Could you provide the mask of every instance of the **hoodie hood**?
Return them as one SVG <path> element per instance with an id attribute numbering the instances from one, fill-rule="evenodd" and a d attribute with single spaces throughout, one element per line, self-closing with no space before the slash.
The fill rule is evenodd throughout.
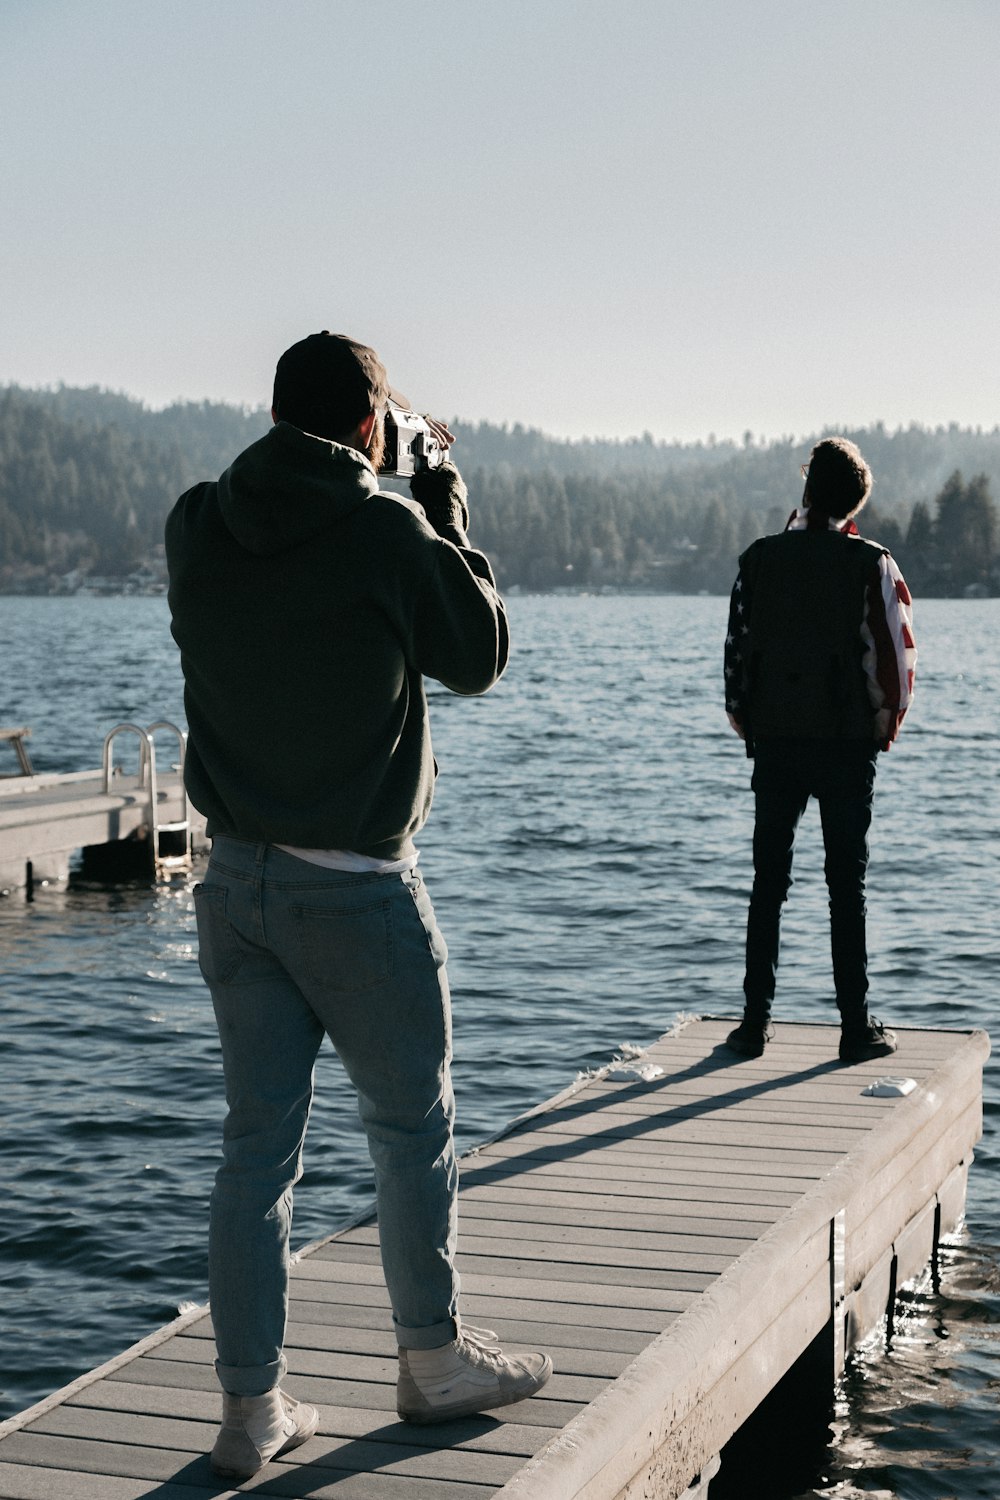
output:
<path id="1" fill-rule="evenodd" d="M 295 547 L 349 515 L 378 490 L 378 480 L 368 459 L 357 450 L 307 433 L 287 422 L 279 422 L 261 439 L 241 454 L 218 480 L 218 503 L 223 520 L 239 546 L 256 555 L 271 555 Z"/>

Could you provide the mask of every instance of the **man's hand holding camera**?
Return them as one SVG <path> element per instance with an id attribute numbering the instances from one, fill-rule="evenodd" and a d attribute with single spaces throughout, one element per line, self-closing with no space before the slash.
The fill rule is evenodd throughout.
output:
<path id="1" fill-rule="evenodd" d="M 390 405 L 386 420 L 386 446 L 380 472 L 408 478 L 412 497 L 422 508 L 429 523 L 438 534 L 466 546 L 469 517 L 466 487 L 455 465 L 446 457 L 455 437 L 444 422 Z"/>
<path id="2" fill-rule="evenodd" d="M 439 535 L 446 536 L 450 532 L 460 532 L 464 546 L 469 523 L 468 497 L 466 485 L 454 464 L 444 459 L 436 468 L 422 468 L 413 474 L 409 482 L 412 497 L 423 509 L 429 523 Z"/>

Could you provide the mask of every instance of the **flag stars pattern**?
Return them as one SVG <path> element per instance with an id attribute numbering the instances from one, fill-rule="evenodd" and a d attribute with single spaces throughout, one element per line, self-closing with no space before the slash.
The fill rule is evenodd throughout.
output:
<path id="1" fill-rule="evenodd" d="M 749 632 L 749 627 L 745 620 L 749 605 L 742 574 L 738 574 L 732 590 L 728 628 L 725 640 L 724 665 L 725 699 L 726 712 L 736 721 L 742 722 L 744 715 L 745 672 L 741 646 Z"/>

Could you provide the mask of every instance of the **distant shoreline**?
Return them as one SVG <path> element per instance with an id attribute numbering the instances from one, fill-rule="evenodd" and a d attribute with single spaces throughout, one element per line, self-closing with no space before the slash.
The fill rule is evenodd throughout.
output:
<path id="1" fill-rule="evenodd" d="M 551 588 L 529 587 L 514 584 L 501 589 L 504 598 L 535 597 L 561 597 L 584 598 L 611 597 L 712 597 L 722 599 L 728 597 L 724 591 L 704 589 L 657 588 L 646 586 L 559 586 Z M 166 597 L 167 589 L 165 584 L 137 586 L 126 583 L 119 586 L 107 585 L 103 579 L 99 585 L 65 589 L 0 588 L 0 598 L 71 598 Z M 959 601 L 978 601 L 1000 597 L 1000 590 L 991 591 L 979 585 L 972 585 L 954 594 L 926 593 L 919 596 L 919 600 L 944 599 Z"/>

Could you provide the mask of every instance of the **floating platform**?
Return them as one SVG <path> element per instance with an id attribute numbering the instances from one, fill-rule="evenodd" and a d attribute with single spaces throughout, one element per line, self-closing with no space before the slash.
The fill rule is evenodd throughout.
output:
<path id="1" fill-rule="evenodd" d="M 0 1427 L 0 1498 L 7 1500 L 216 1500 L 242 1492 L 317 1500 L 661 1500 L 704 1500 L 721 1450 L 777 1382 L 807 1354 L 820 1361 L 829 1395 L 849 1349 L 890 1315 L 897 1288 L 921 1272 L 963 1213 L 968 1169 L 981 1128 L 982 1066 L 990 1051 L 986 1033 L 901 1029 L 894 1057 L 852 1067 L 838 1063 L 836 1027 L 782 1023 L 762 1059 L 739 1060 L 722 1045 L 731 1020 L 685 1022 L 641 1056 L 648 1079 L 605 1071 L 532 1111 L 462 1161 L 459 1250 L 464 1316 L 510 1342 L 546 1348 L 555 1372 L 538 1397 L 498 1413 L 421 1429 L 398 1421 L 395 1412 L 395 1350 L 373 1219 L 357 1223 L 303 1252 L 293 1270 L 287 1389 L 321 1410 L 317 1436 L 237 1489 L 213 1481 L 206 1459 L 221 1415 L 209 1314 L 198 1308 Z M 865 1090 L 886 1073 L 915 1083 L 909 1092 L 878 1098 Z"/>
<path id="2" fill-rule="evenodd" d="M 0 731 L 0 738 L 10 739 L 19 749 L 23 774 L 0 776 L 0 895 L 42 884 L 62 884 L 68 877 L 73 856 L 82 852 L 84 871 L 98 878 L 134 877 L 148 871 L 190 867 L 190 849 L 205 847 L 205 820 L 186 802 L 182 772 L 186 737 L 174 726 L 163 721 L 147 730 L 131 724 L 118 725 L 105 741 L 104 764 L 98 769 L 67 773 L 34 774 L 23 750 L 23 739 L 31 735 L 28 729 Z M 112 763 L 112 741 L 123 733 L 138 739 L 140 753 L 135 774 L 126 774 Z M 154 736 L 164 729 L 176 737 L 178 761 L 157 774 Z"/>

